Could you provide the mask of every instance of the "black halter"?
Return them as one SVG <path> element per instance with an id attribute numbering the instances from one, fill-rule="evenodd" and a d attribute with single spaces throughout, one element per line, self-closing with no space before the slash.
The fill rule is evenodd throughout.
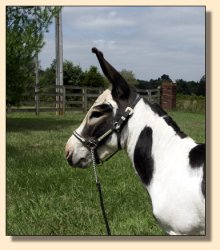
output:
<path id="1" fill-rule="evenodd" d="M 126 107 L 118 121 L 114 122 L 111 128 L 101 135 L 100 137 L 96 138 L 93 137 L 85 138 L 75 131 L 73 133 L 74 136 L 87 148 L 91 151 L 91 149 L 94 151 L 95 155 L 95 163 L 98 164 L 109 159 L 122 148 L 121 143 L 121 133 L 122 129 L 127 122 L 130 117 L 132 116 L 134 108 L 141 98 L 142 97 L 138 94 L 135 100 L 131 106 Z M 97 149 L 101 142 L 108 137 L 115 132 L 117 136 L 117 150 L 105 159 L 101 161 L 98 156 L 97 151 Z"/>

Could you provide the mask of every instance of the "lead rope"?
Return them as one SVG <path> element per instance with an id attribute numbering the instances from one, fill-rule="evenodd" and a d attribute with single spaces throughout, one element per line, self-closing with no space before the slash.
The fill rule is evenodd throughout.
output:
<path id="1" fill-rule="evenodd" d="M 108 236 L 111 236 L 111 233 L 110 228 L 108 222 L 107 216 L 105 211 L 103 199 L 101 185 L 98 179 L 98 176 L 96 170 L 96 162 L 95 158 L 94 147 L 90 148 L 92 159 L 94 175 L 95 175 L 95 179 L 97 188 L 99 194 L 100 204 L 102 211 L 103 216 L 106 227 L 107 232 Z"/>

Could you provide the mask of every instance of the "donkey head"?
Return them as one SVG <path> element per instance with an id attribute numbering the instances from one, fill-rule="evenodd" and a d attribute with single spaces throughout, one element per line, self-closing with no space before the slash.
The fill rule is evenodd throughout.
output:
<path id="1" fill-rule="evenodd" d="M 125 109 L 133 104 L 137 98 L 138 94 L 136 92 L 125 80 L 105 59 L 102 52 L 93 47 L 92 51 L 97 57 L 103 72 L 110 82 L 112 86 L 111 90 L 109 89 L 105 90 L 97 99 L 89 110 L 81 124 L 67 142 L 65 150 L 66 152 L 66 157 L 70 165 L 72 166 L 84 168 L 90 164 L 92 160 L 89 149 L 88 142 L 91 143 L 93 138 L 96 143 L 98 140 L 98 145 L 96 149 L 96 155 L 100 161 L 113 154 L 118 149 L 119 145 L 125 146 L 124 145 L 125 138 L 119 138 L 118 133 L 114 130 L 116 122 L 123 116 L 124 118 Z M 108 136 L 105 136 L 106 132 L 109 133 Z"/>

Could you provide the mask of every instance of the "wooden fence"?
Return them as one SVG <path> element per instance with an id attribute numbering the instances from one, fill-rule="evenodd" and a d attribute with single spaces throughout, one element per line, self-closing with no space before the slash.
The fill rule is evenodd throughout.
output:
<path id="1" fill-rule="evenodd" d="M 96 99 L 104 90 L 103 88 L 87 87 L 80 87 L 68 85 L 64 86 L 57 86 L 53 86 L 41 87 L 36 86 L 31 89 L 26 93 L 23 96 L 20 106 L 16 107 L 12 106 L 7 108 L 7 112 L 35 112 L 37 115 L 41 112 L 55 112 L 58 114 L 63 114 L 67 111 L 82 111 L 86 112 Z M 150 102 L 160 104 L 160 89 L 147 89 L 145 90 L 141 89 L 137 89 L 138 93 Z"/>

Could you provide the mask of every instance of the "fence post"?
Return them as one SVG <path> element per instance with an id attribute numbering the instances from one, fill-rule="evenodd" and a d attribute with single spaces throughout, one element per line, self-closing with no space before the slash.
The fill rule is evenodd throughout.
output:
<path id="1" fill-rule="evenodd" d="M 63 101 L 62 103 L 63 107 L 62 106 L 63 110 L 63 114 L 65 114 L 65 106 L 66 94 L 66 90 L 64 85 L 63 87 L 63 97 L 61 98 L 63 98 L 62 102 Z"/>
<path id="2" fill-rule="evenodd" d="M 39 113 L 39 95 L 38 91 L 39 87 L 39 66 L 38 57 L 38 53 L 36 53 L 35 60 L 35 103 L 36 109 L 35 113 L 38 117 Z"/>
<path id="3" fill-rule="evenodd" d="M 82 89 L 83 93 L 82 99 L 83 105 L 83 110 L 86 114 L 87 110 L 88 103 L 87 96 L 87 88 L 85 87 Z"/>

